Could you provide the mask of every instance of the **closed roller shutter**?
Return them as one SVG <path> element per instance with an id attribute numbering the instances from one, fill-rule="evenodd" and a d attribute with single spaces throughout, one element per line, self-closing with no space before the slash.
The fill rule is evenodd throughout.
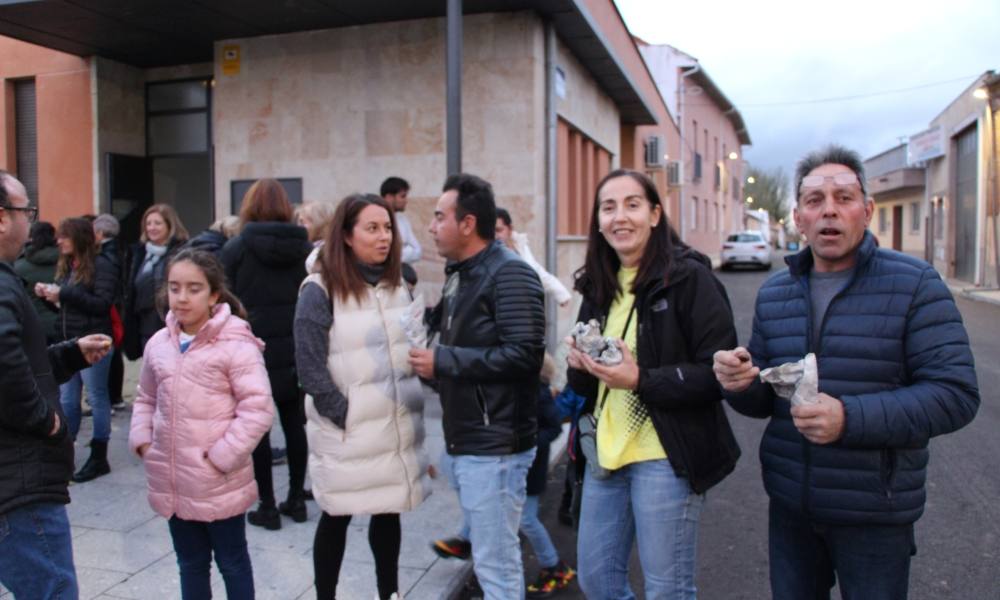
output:
<path id="1" fill-rule="evenodd" d="M 36 206 L 38 202 L 38 162 L 37 139 L 36 100 L 36 89 L 34 80 L 15 81 L 16 160 L 17 166 L 17 177 L 24 185 L 28 193 L 29 200 Z"/>

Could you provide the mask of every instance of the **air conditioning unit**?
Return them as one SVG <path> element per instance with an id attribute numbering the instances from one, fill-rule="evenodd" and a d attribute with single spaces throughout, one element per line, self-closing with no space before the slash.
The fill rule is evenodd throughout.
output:
<path id="1" fill-rule="evenodd" d="M 680 165 L 679 161 L 669 161 L 667 165 L 667 182 L 668 186 L 676 187 L 681 185 L 680 169 Z"/>
<path id="2" fill-rule="evenodd" d="M 646 138 L 644 146 L 645 148 L 645 165 L 649 167 L 663 166 L 664 162 L 664 154 L 665 144 L 662 136 L 653 135 Z"/>

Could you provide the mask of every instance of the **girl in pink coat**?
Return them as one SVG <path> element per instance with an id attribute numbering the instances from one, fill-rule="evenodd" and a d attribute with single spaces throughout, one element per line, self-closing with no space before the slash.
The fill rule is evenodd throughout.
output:
<path id="1" fill-rule="evenodd" d="M 201 250 L 182 250 L 168 264 L 166 294 L 170 308 L 165 326 L 147 343 L 129 437 L 129 447 L 143 459 L 147 474 L 150 506 L 167 519 L 180 570 L 182 596 L 184 600 L 211 598 L 210 569 L 213 552 L 230 600 L 254 598 L 252 569 L 246 541 L 244 513 L 258 498 L 250 455 L 273 421 L 273 401 L 262 354 L 263 343 L 253 335 L 240 302 L 226 289 L 222 266 L 214 256 Z"/>

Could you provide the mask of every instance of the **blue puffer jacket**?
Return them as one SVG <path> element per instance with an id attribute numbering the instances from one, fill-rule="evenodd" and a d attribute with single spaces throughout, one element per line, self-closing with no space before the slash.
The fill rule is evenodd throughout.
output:
<path id="1" fill-rule="evenodd" d="M 789 401 L 775 396 L 770 386 L 757 381 L 743 393 L 725 395 L 736 410 L 753 417 L 771 417 L 761 443 L 760 452 L 765 488 L 771 500 L 822 523 L 899 525 L 915 522 L 923 513 L 929 438 L 959 429 L 972 420 L 980 402 L 972 355 L 964 325 L 951 294 L 934 269 L 923 261 L 889 250 L 878 249 L 868 231 L 860 247 L 854 278 L 832 299 L 819 332 L 812 332 L 809 278 L 813 260 L 809 249 L 785 259 L 790 269 L 771 276 L 759 291 L 749 352 L 761 369 L 800 359 L 813 350 L 818 360 L 819 391 L 840 399 L 846 408 L 843 438 L 826 446 L 809 443 L 792 424 Z"/>

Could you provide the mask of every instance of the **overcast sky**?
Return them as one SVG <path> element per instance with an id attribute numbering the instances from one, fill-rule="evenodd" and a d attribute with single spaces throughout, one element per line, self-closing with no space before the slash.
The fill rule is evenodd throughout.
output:
<path id="1" fill-rule="evenodd" d="M 985 70 L 1000 70 L 1000 0 L 953 0 L 919 3 L 890 0 L 843 0 L 821 4 L 790 0 L 757 0 L 753 2 L 687 2 L 667 0 L 614 0 L 631 32 L 652 44 L 668 43 L 695 57 L 744 116 L 753 144 L 744 154 L 750 163 L 767 168 L 781 166 L 790 174 L 798 157 L 827 142 L 838 142 L 855 149 L 866 158 L 899 144 L 899 137 L 918 133 Z M 946 82 L 909 91 L 834 102 L 756 106 L 860 95 Z"/>

